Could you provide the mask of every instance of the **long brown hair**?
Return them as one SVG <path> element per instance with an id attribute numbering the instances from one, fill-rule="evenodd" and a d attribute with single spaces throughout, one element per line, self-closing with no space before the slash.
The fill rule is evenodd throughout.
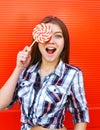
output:
<path id="1" fill-rule="evenodd" d="M 63 22 L 63 20 L 62 22 L 59 18 L 51 16 L 48 16 L 44 18 L 39 22 L 42 23 L 51 23 L 56 24 L 61 28 L 64 39 L 64 48 L 62 52 L 60 57 L 64 63 L 69 63 L 69 46 L 70 42 L 69 39 L 69 35 L 68 30 L 66 26 Z M 33 47 L 32 48 L 32 49 L 31 58 L 32 56 L 31 60 L 30 65 L 35 64 L 42 59 L 42 56 L 40 52 L 38 47 L 38 43 L 35 43 Z"/>

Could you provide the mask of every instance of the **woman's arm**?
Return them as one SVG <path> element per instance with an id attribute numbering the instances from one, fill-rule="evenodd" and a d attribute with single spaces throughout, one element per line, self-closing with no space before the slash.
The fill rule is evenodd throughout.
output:
<path id="1" fill-rule="evenodd" d="M 31 58 L 30 53 L 31 49 L 30 48 L 26 46 L 23 50 L 18 53 L 16 66 L 13 72 L 9 78 L 0 90 L 0 110 L 2 110 L 10 104 L 12 100 L 13 96 L 16 86 L 18 80 L 20 75 L 24 69 L 25 68 L 27 67 L 29 63 Z"/>
<path id="2" fill-rule="evenodd" d="M 69 104 L 69 109 L 72 114 L 73 114 L 73 118 L 75 126 L 74 125 L 74 130 L 86 130 L 86 126 L 89 121 L 89 113 L 87 105 L 87 103 L 85 95 L 84 86 L 83 75 L 81 71 L 77 71 L 76 75 L 74 77 L 71 90 L 71 94 L 69 98 L 70 106 Z"/>
<path id="3" fill-rule="evenodd" d="M 76 124 L 75 123 L 74 130 L 86 130 L 87 123 L 81 122 Z"/>
<path id="4" fill-rule="evenodd" d="M 0 110 L 2 110 L 9 105 L 12 100 L 12 99 L 16 85 L 20 74 L 21 74 L 21 70 L 20 72 L 18 68 L 15 68 L 13 72 L 7 81 L 0 90 Z"/>

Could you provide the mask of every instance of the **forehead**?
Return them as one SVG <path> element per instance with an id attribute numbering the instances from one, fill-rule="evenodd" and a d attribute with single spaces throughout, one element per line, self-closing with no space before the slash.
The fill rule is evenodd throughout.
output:
<path id="1" fill-rule="evenodd" d="M 62 31 L 59 25 L 58 24 L 50 23 L 46 23 L 51 27 L 53 33 L 54 32 L 61 32 L 62 34 Z"/>

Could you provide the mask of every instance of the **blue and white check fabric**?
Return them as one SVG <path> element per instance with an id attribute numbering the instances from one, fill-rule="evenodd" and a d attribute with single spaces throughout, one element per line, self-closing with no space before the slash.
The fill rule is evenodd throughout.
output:
<path id="1" fill-rule="evenodd" d="M 17 101 L 20 102 L 21 108 L 21 118 L 22 126 L 21 130 L 29 130 L 33 127 L 38 125 L 47 128 L 53 128 L 58 129 L 64 127 L 64 126 L 63 122 L 65 118 L 65 114 L 66 110 L 69 110 L 73 115 L 73 117 L 74 123 L 83 122 L 89 122 L 89 117 L 87 103 L 86 101 L 84 88 L 83 77 L 82 71 L 78 68 L 64 63 L 61 60 L 58 65 L 54 71 L 48 75 L 41 81 L 39 70 L 40 64 L 40 62 L 24 70 L 19 79 L 15 91 L 13 100 L 9 107 Z"/>

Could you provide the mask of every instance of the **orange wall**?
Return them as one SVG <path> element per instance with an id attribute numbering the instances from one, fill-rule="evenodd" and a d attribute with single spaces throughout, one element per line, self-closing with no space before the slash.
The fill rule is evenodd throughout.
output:
<path id="1" fill-rule="evenodd" d="M 32 39 L 32 32 L 33 28 L 38 21 L 42 18 L 47 15 L 53 15 L 57 16 L 63 20 L 68 27 L 70 35 L 71 46 L 70 63 L 80 67 L 83 71 L 84 72 L 84 76 L 86 95 L 90 112 L 90 122 L 88 125 L 88 130 L 100 130 L 100 118 L 99 120 L 100 112 L 100 57 L 100 53 L 99 55 L 100 47 L 100 33 L 99 35 L 100 27 L 100 1 L 98 0 L 43 0 L 1 0 L 0 3 L 0 87 L 3 87 L 2 86 L 7 79 L 11 73 L 15 65 L 17 52 L 25 46 L 30 44 Z M 11 109 L 7 111 L 1 112 L 0 113 L 0 130 L 19 130 L 21 125 L 19 120 L 20 118 L 20 114 L 19 107 L 20 106 L 16 105 Z M 71 130 L 72 126 L 72 122 L 68 120 L 72 118 L 71 117 L 69 113 L 68 116 L 69 119 L 66 119 L 65 124 L 67 127 L 68 125 L 69 130 Z"/>

